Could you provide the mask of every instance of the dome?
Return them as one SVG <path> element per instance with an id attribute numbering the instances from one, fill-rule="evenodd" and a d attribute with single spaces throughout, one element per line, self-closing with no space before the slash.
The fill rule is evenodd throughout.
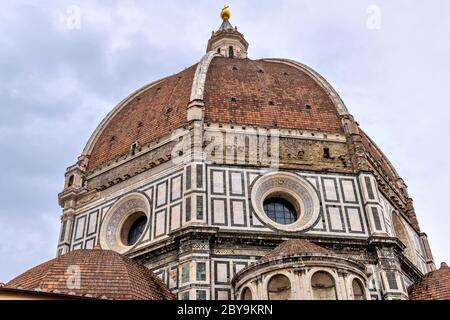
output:
<path id="1" fill-rule="evenodd" d="M 379 167 L 391 181 L 396 182 L 399 177 L 397 172 L 391 163 L 388 159 L 371 138 L 361 129 L 359 129 L 360 133 L 361 133 L 362 143 L 364 146 L 366 153 L 375 160 Z"/>
<path id="2" fill-rule="evenodd" d="M 324 255 L 336 255 L 333 251 L 326 249 L 315 244 L 307 240 L 303 239 L 292 239 L 282 243 L 263 257 L 260 261 L 265 261 L 279 258 L 300 255 L 311 255 L 315 254 Z"/>
<path id="3" fill-rule="evenodd" d="M 82 250 L 74 251 L 44 263 L 22 274 L 6 284 L 4 288 L 60 294 L 66 294 L 75 296 L 117 300 L 173 300 L 174 296 L 158 277 L 153 274 L 150 270 L 132 260 L 112 251 L 95 249 L 91 250 Z M 68 285 L 78 271 L 80 271 L 79 286 L 75 285 L 73 289 Z"/>
<path id="4" fill-rule="evenodd" d="M 97 127 L 76 163 L 66 169 L 63 191 L 58 195 L 62 211 L 58 255 L 83 248 L 88 249 L 99 243 L 105 249 L 116 251 L 151 269 L 161 282 L 150 272 L 135 266 L 131 274 L 128 260 L 116 254 L 118 267 L 107 258 L 89 259 L 97 261 L 88 272 L 85 276 L 96 282 L 95 273 L 101 280 L 100 286 L 88 285 L 75 294 L 116 299 L 171 299 L 168 289 L 180 300 L 268 299 L 280 290 L 286 293 L 277 297 L 300 299 L 409 299 L 405 283 L 412 283 L 435 268 L 426 233 L 421 232 L 407 186 L 385 154 L 359 126 L 334 88 L 313 69 L 296 61 L 277 58 L 249 59 L 249 44 L 242 33 L 225 18 L 220 28 L 212 33 L 204 55 L 198 62 L 178 73 L 144 86 L 119 103 Z M 50 262 L 32 270 L 10 283 L 19 288 L 64 292 L 65 270 L 71 263 Z M 101 283 L 114 283 L 114 290 Z M 373 265 L 374 261 L 385 261 L 382 265 Z M 114 278 L 115 274 L 123 274 L 125 278 Z M 90 255 L 81 251 L 72 255 Z M 71 259 L 71 254 L 60 259 Z"/>
<path id="5" fill-rule="evenodd" d="M 450 300 L 450 269 L 446 263 L 442 263 L 441 268 L 438 270 L 430 273 L 426 275 L 420 279 L 409 288 L 409 294 L 411 300 Z"/>
<path id="6" fill-rule="evenodd" d="M 270 128 L 279 128 L 320 131 L 326 133 L 344 133 L 339 115 L 346 112 L 344 105 L 336 93 L 326 81 L 310 68 L 292 61 L 272 59 L 254 60 L 246 59 L 232 59 L 210 52 L 200 62 L 179 73 L 146 86 L 130 96 L 121 103 L 105 118 L 91 138 L 83 154 L 88 156 L 88 171 L 92 171 L 129 153 L 132 145 L 137 142 L 139 146 L 143 146 L 187 125 L 189 121 L 187 114 L 189 106 L 194 102 L 201 100 L 204 107 L 204 121 L 264 126 Z"/>
<path id="7" fill-rule="evenodd" d="M 129 96 L 112 111 L 97 129 L 98 134 L 93 142 L 92 151 L 89 155 L 89 170 L 94 169 L 129 152 L 132 144 L 138 142 L 143 145 L 168 134 L 173 130 L 182 127 L 186 124 L 187 111 L 196 65 L 195 65 L 177 74 L 155 82 L 146 86 Z"/>
<path id="8" fill-rule="evenodd" d="M 362 286 L 367 282 L 364 264 L 349 257 L 342 256 L 331 250 L 322 247 L 304 239 L 292 239 L 282 243 L 257 261 L 240 270 L 232 279 L 236 291 L 239 297 L 247 296 L 245 300 L 249 300 L 248 295 L 251 295 L 251 299 L 274 300 L 288 300 L 292 299 L 301 300 L 340 300 L 335 290 L 336 286 L 348 286 L 348 280 L 355 281 Z M 301 292 L 293 290 L 295 283 L 312 288 Z M 346 279 L 333 276 L 343 271 L 347 274 Z M 327 288 L 333 288 L 328 292 L 315 293 L 323 288 L 325 284 Z M 367 299 L 367 294 L 361 288 L 360 299 Z M 349 298 L 355 299 L 354 291 Z M 263 279 L 258 283 L 253 279 Z"/>
<path id="9" fill-rule="evenodd" d="M 310 75 L 303 70 L 293 65 L 277 60 L 230 59 L 219 56 L 212 61 L 207 76 L 205 86 L 205 121 L 224 122 L 230 122 L 242 124 L 293 129 L 315 130 L 333 133 L 343 133 L 342 125 L 337 109 L 327 91 Z"/>

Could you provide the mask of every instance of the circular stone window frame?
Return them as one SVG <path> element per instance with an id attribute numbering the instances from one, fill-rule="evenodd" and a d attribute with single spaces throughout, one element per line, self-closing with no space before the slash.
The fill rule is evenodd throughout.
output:
<path id="1" fill-rule="evenodd" d="M 136 193 L 127 196 L 120 200 L 109 209 L 101 225 L 100 234 L 100 244 L 102 248 L 111 250 L 123 254 L 129 251 L 133 248 L 138 245 L 145 235 L 145 230 L 147 230 L 151 220 L 150 214 L 151 209 L 149 200 L 142 194 Z M 129 221 L 133 216 L 142 212 L 147 218 L 147 223 L 142 234 L 136 243 L 129 247 L 124 241 L 123 234 L 124 228 Z"/>
<path id="2" fill-rule="evenodd" d="M 320 202 L 317 193 L 311 185 L 307 181 L 293 173 L 283 172 L 273 172 L 264 175 L 254 183 L 251 194 L 251 200 L 253 208 L 258 216 L 267 224 L 279 230 L 290 232 L 304 231 L 312 227 L 317 221 L 320 215 Z M 297 219 L 295 223 L 287 225 L 280 224 L 272 220 L 267 214 L 264 209 L 264 202 L 269 199 L 276 197 L 283 198 L 291 203 L 297 211 Z"/>

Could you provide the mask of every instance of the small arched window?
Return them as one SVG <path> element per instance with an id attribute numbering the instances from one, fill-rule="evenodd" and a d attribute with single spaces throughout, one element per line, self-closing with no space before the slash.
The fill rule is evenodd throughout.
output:
<path id="1" fill-rule="evenodd" d="M 352 287 L 353 291 L 354 300 L 366 300 L 365 294 L 364 291 L 364 287 L 359 279 L 354 279 L 352 283 Z"/>
<path id="2" fill-rule="evenodd" d="M 248 288 L 246 288 L 242 291 L 241 296 L 241 300 L 243 300 L 248 301 L 253 300 L 252 293 L 250 289 Z"/>
<path id="3" fill-rule="evenodd" d="M 268 286 L 268 296 L 269 300 L 289 300 L 291 297 L 291 285 L 290 281 L 286 276 L 282 275 L 276 275 L 270 279 Z"/>
<path id="4" fill-rule="evenodd" d="M 313 293 L 313 300 L 337 300 L 336 290 L 336 286 L 335 282 L 333 278 L 329 273 L 320 271 L 314 274 L 311 280 L 311 285 Z"/>
<path id="5" fill-rule="evenodd" d="M 69 178 L 68 183 L 68 187 L 72 187 L 74 183 L 74 175 L 71 175 Z"/>
<path id="6" fill-rule="evenodd" d="M 234 58 L 234 49 L 231 45 L 229 48 L 229 56 L 230 58 Z"/>

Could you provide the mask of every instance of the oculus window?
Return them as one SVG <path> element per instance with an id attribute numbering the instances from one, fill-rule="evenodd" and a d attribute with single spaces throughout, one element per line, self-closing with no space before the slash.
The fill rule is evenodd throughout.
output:
<path id="1" fill-rule="evenodd" d="M 125 222 L 122 227 L 121 236 L 122 243 L 126 246 L 132 246 L 136 244 L 142 236 L 145 230 L 148 220 L 146 214 L 142 212 L 137 212 L 130 215 Z"/>
<path id="2" fill-rule="evenodd" d="M 298 215 L 294 206 L 288 200 L 281 198 L 277 197 L 275 198 L 270 198 L 264 202 L 264 210 L 268 217 L 278 224 L 289 225 L 294 223 L 298 220 Z"/>

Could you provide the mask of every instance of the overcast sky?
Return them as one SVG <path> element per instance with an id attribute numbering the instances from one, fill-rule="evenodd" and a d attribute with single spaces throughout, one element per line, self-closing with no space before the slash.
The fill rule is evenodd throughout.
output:
<path id="1" fill-rule="evenodd" d="M 29 268 L 55 256 L 61 211 L 57 202 L 57 193 L 62 191 L 65 168 L 75 163 L 90 135 L 108 111 L 136 88 L 195 64 L 204 53 L 212 30 L 220 26 L 219 12 L 225 1 L 208 0 L 196 1 L 70 1 L 0 0 L 0 187 L 0 282 L 5 282 Z M 450 243 L 448 233 L 450 214 L 447 207 L 450 156 L 447 127 L 450 120 L 449 90 L 450 82 L 450 1 L 410 1 L 404 0 L 371 1 L 229 0 L 233 15 L 231 22 L 243 32 L 250 44 L 249 58 L 277 57 L 294 59 L 313 67 L 333 84 L 358 122 L 388 156 L 408 185 L 413 198 L 421 227 L 428 235 L 437 264 L 445 260 L 450 261 Z M 79 10 L 81 21 L 76 19 Z"/>

